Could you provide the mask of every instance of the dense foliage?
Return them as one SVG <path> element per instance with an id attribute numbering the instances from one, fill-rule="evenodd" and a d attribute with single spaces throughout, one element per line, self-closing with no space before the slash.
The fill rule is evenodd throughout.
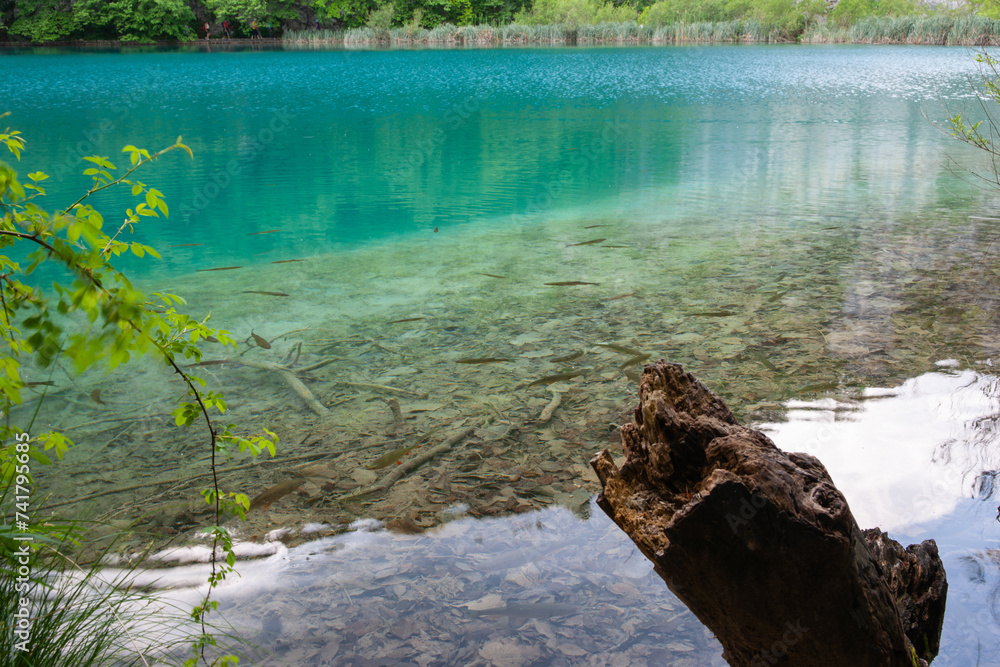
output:
<path id="1" fill-rule="evenodd" d="M 550 25 L 576 26 L 634 22 L 643 26 L 734 22 L 753 22 L 769 34 L 794 41 L 812 28 L 831 26 L 843 28 L 871 18 L 937 16 L 941 17 L 972 16 L 1000 18 L 1000 0 L 969 0 L 957 9 L 950 3 L 930 3 L 925 0 L 841 0 L 834 5 L 822 0 L 287 0 L 0 0 L 0 39 L 37 42 L 71 40 L 181 41 L 204 37 L 204 23 L 210 23 L 213 38 L 222 36 L 222 20 L 228 21 L 233 37 L 249 37 L 251 20 L 273 28 L 273 37 L 286 31 L 322 28 L 328 30 L 363 27 L 383 32 L 393 28 L 433 29 L 439 26 L 504 25 L 514 23 L 527 26 Z"/>

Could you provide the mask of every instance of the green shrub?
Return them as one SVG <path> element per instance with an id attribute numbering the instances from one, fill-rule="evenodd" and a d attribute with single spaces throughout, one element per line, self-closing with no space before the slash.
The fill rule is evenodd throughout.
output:
<path id="1" fill-rule="evenodd" d="M 795 40 L 825 12 L 824 0 L 661 0 L 643 10 L 639 24 L 657 26 L 668 26 L 675 23 L 699 23 L 707 25 L 699 31 L 719 32 L 728 36 L 749 30 L 755 35 L 755 41 L 765 41 L 770 39 Z M 733 21 L 750 22 L 743 24 L 734 24 Z M 708 25 L 716 25 L 711 29 Z"/>
<path id="2" fill-rule="evenodd" d="M 894 16 L 909 16 L 922 15 L 925 11 L 924 6 L 917 0 L 840 0 L 830 16 L 834 23 L 840 26 L 847 26 L 855 23 L 864 18 Z"/>
<path id="3" fill-rule="evenodd" d="M 34 42 L 67 40 L 81 28 L 80 17 L 72 8 L 68 0 L 23 0 L 17 3 L 18 17 L 9 28 L 10 34 L 26 38 Z"/>
<path id="4" fill-rule="evenodd" d="M 655 26 L 665 26 L 676 23 L 702 23 L 728 21 L 736 17 L 727 0 L 660 0 L 654 4 L 646 7 L 638 21 L 643 24 L 649 23 Z"/>
<path id="5" fill-rule="evenodd" d="M 515 22 L 524 25 L 564 25 L 573 28 L 583 25 L 591 25 L 603 23 L 618 23 L 637 20 L 636 11 L 626 3 L 619 6 L 601 0 L 536 0 L 531 10 L 522 10 L 515 18 Z"/>
<path id="6" fill-rule="evenodd" d="M 365 26 L 379 34 L 385 33 L 387 35 L 395 16 L 395 5 L 391 2 L 382 5 L 370 12 L 367 20 Z"/>

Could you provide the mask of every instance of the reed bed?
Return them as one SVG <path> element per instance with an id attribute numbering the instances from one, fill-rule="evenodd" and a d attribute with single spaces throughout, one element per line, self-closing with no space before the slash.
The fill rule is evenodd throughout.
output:
<path id="1" fill-rule="evenodd" d="M 764 43 L 792 41 L 776 29 L 769 30 L 757 21 L 734 20 L 728 22 L 678 23 L 662 26 L 656 29 L 652 37 L 652 43 L 659 44 L 707 43 L 716 42 L 731 43 L 735 42 Z"/>
<path id="2" fill-rule="evenodd" d="M 739 20 L 720 22 L 676 23 L 658 26 L 630 21 L 574 26 L 561 24 L 547 25 L 525 25 L 521 24 L 462 26 L 443 24 L 429 30 L 411 26 L 382 31 L 364 27 L 340 31 L 320 30 L 287 31 L 283 39 L 290 44 L 319 45 L 339 44 L 348 47 L 379 45 L 403 46 L 425 44 L 442 44 L 482 46 L 594 44 L 614 44 L 763 43 L 805 42 L 810 43 L 981 45 L 1000 45 L 1000 21 L 978 16 L 949 16 L 932 14 L 924 16 L 865 18 L 846 28 L 812 23 L 801 36 L 790 35 L 780 27 L 764 25 L 755 20 Z"/>
<path id="3" fill-rule="evenodd" d="M 963 16 L 955 17 L 933 14 L 925 16 L 891 17 L 871 17 L 862 19 L 850 26 L 838 27 L 811 25 L 802 36 L 801 41 L 810 43 L 902 44 L 927 45 L 976 45 L 983 46 L 1000 44 L 1000 21 L 979 16 Z"/>
<path id="4" fill-rule="evenodd" d="M 653 25 L 643 26 L 634 21 L 617 23 L 601 23 L 593 25 L 582 25 L 577 30 L 577 43 L 614 43 L 623 44 L 630 43 L 651 42 L 655 31 Z"/>
<path id="5" fill-rule="evenodd" d="M 397 28 L 387 31 L 376 31 L 370 28 L 355 28 L 342 31 L 317 30 L 287 31 L 284 36 L 285 41 L 292 44 L 340 44 L 346 46 L 378 45 L 449 44 L 487 46 L 510 45 L 615 44 L 758 41 L 780 41 L 770 36 L 756 21 L 736 21 L 721 23 L 676 24 L 659 27 L 629 21 L 602 23 L 575 27 L 563 24 L 545 25 L 526 25 L 514 23 L 502 26 L 483 25 L 458 27 L 451 24 L 442 24 L 430 30 L 410 27 Z"/>

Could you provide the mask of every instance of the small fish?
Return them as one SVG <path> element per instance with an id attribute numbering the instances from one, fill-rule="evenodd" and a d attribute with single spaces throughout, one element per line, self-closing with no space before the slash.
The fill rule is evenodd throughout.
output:
<path id="1" fill-rule="evenodd" d="M 779 292 L 778 292 L 773 295 L 766 300 L 767 303 L 772 303 L 779 300 L 785 296 L 790 290 L 784 290 Z"/>
<path id="2" fill-rule="evenodd" d="M 192 247 L 197 247 L 205 245 L 201 243 L 185 243 L 183 244 L 176 244 L 167 246 L 171 248 Z"/>
<path id="3" fill-rule="evenodd" d="M 595 343 L 596 346 L 608 348 L 617 352 L 637 356 L 643 354 L 640 350 L 612 343 Z"/>
<path id="4" fill-rule="evenodd" d="M 206 269 L 201 269 L 197 271 L 203 272 L 216 271 L 222 271 L 238 269 L 243 268 L 242 266 L 229 266 L 225 267 L 222 267 Z"/>
<path id="5" fill-rule="evenodd" d="M 691 313 L 692 316 L 717 317 L 727 317 L 732 316 L 737 314 L 737 311 L 725 310 L 720 310 L 716 311 L 711 311 Z"/>
<path id="6" fill-rule="evenodd" d="M 191 367 L 209 366 L 216 365 L 221 365 L 229 362 L 229 360 L 207 360 L 196 363 L 188 365 Z"/>
<path id="7" fill-rule="evenodd" d="M 55 382 L 49 381 L 35 381 L 33 382 L 28 382 L 24 383 L 24 387 L 45 386 L 52 387 L 57 386 Z"/>
<path id="8" fill-rule="evenodd" d="M 597 225 L 592 225 L 584 227 L 584 229 L 590 229 L 597 228 L 608 227 L 611 225 L 603 224 L 595 224 Z"/>
<path id="9" fill-rule="evenodd" d="M 579 281 L 561 281 L 557 282 L 549 282 L 544 285 L 551 286 L 572 286 L 595 285 L 599 285 L 599 283 Z"/>
<path id="10" fill-rule="evenodd" d="M 426 318 L 422 317 L 415 317 L 413 318 L 407 318 L 388 322 L 387 324 L 391 324 L 411 322 L 423 320 Z"/>
<path id="11" fill-rule="evenodd" d="M 435 233 L 437 233 L 439 230 L 438 226 L 437 228 L 436 226 L 433 231 Z"/>
<path id="12" fill-rule="evenodd" d="M 590 245 L 600 243 L 608 239 L 605 238 L 599 238 L 577 243 L 568 245 L 567 247 L 571 247 L 580 246 Z"/>
<path id="13" fill-rule="evenodd" d="M 547 376 L 536 380 L 525 386 L 530 387 L 537 386 L 545 383 L 546 385 L 561 381 L 567 380 L 584 375 L 584 371 L 574 371 L 572 372 L 568 372 Z"/>
<path id="14" fill-rule="evenodd" d="M 208 336 L 203 339 L 207 342 L 215 343 L 219 343 L 218 339 L 213 336 Z"/>
<path id="15" fill-rule="evenodd" d="M 273 230 L 268 230 L 264 231 L 249 233 L 246 235 L 261 235 L 266 234 L 277 233 L 281 231 L 280 229 L 271 229 Z"/>
<path id="16" fill-rule="evenodd" d="M 264 349 L 271 349 L 271 344 L 267 340 L 260 336 L 256 334 L 251 330 L 251 336 L 258 346 Z"/>
<path id="17" fill-rule="evenodd" d="M 288 260 L 279 260 L 271 262 L 276 264 L 287 263 L 299 262 L 308 261 L 304 259 L 290 259 Z"/>
<path id="18" fill-rule="evenodd" d="M 101 399 L 101 389 L 94 389 L 89 395 L 93 402 L 99 405 L 106 405 Z"/>
<path id="19" fill-rule="evenodd" d="M 633 370 L 626 370 L 625 373 L 626 377 L 633 382 L 639 383 L 641 379 L 641 375 L 637 372 Z"/>
<path id="20" fill-rule="evenodd" d="M 498 279 L 507 279 L 507 277 L 488 273 L 482 273 L 479 275 L 482 275 L 493 278 Z"/>
<path id="21" fill-rule="evenodd" d="M 512 603 L 499 607 L 466 611 L 465 615 L 470 617 L 493 616 L 500 616 L 516 618 L 548 618 L 579 613 L 579 609 L 572 605 L 560 603 Z"/>
<path id="22" fill-rule="evenodd" d="M 634 296 L 638 293 L 637 292 L 633 292 L 631 293 L 623 294 L 618 296 L 612 297 L 606 300 L 607 301 L 613 301 L 626 298 L 629 297 Z"/>
<path id="23" fill-rule="evenodd" d="M 398 462 L 407 454 L 418 445 L 408 445 L 396 449 L 382 456 L 371 463 L 365 466 L 366 469 L 373 470 L 384 468 Z"/>
<path id="24" fill-rule="evenodd" d="M 279 292 L 267 291 L 248 290 L 244 290 L 243 293 L 246 293 L 263 295 L 279 297 L 287 297 L 291 295 Z"/>
<path id="25" fill-rule="evenodd" d="M 635 356 L 629 359 L 622 363 L 618 368 L 623 369 L 649 359 L 652 355 L 648 353 L 644 353 Z"/>
<path id="26" fill-rule="evenodd" d="M 268 488 L 251 500 L 249 507 L 250 511 L 259 508 L 263 509 L 285 496 L 294 491 L 305 482 L 304 478 L 295 480 L 287 480 Z"/>
<path id="27" fill-rule="evenodd" d="M 485 358 L 466 358 L 457 360 L 456 363 L 465 364 L 483 364 L 492 363 L 509 362 L 511 359 L 501 358 L 483 357 Z"/>
<path id="28" fill-rule="evenodd" d="M 562 363 L 566 362 L 571 361 L 578 358 L 584 354 L 583 351 L 576 351 L 576 352 L 559 357 L 553 358 L 548 361 L 555 363 Z"/>
<path id="29" fill-rule="evenodd" d="M 751 353 L 769 370 L 773 372 L 779 372 L 779 370 L 765 355 L 758 351 L 754 350 Z"/>

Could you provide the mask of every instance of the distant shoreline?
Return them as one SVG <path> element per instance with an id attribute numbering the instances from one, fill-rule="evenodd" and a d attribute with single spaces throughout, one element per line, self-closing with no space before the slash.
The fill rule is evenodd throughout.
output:
<path id="1" fill-rule="evenodd" d="M 411 27 L 387 29 L 357 28 L 342 30 L 288 30 L 281 37 L 257 39 L 241 38 L 195 39 L 184 41 L 135 42 L 116 40 L 89 40 L 44 42 L 12 41 L 0 42 L 0 50 L 43 48 L 136 48 L 186 47 L 194 51 L 237 46 L 242 48 L 259 46 L 301 48 L 341 47 L 345 49 L 484 48 L 617 45 L 766 44 L 936 45 L 941 46 L 1000 46 L 1000 21 L 981 17 L 916 16 L 864 18 L 849 26 L 837 27 L 816 23 L 794 38 L 781 30 L 750 20 L 707 23 L 680 23 L 656 26 L 639 24 L 634 21 L 573 26 L 559 24 L 549 25 L 458 26 L 443 24 L 431 30 Z"/>
<path id="2" fill-rule="evenodd" d="M 206 40 L 202 39 L 183 41 L 174 40 L 143 42 L 115 40 L 80 40 L 41 42 L 19 41 L 0 41 L 0 50 L 15 48 L 75 47 L 153 47 L 239 45 L 253 45 L 262 44 L 281 45 L 286 41 L 281 38 L 265 38 L 261 39 L 239 38 L 223 38 Z"/>

